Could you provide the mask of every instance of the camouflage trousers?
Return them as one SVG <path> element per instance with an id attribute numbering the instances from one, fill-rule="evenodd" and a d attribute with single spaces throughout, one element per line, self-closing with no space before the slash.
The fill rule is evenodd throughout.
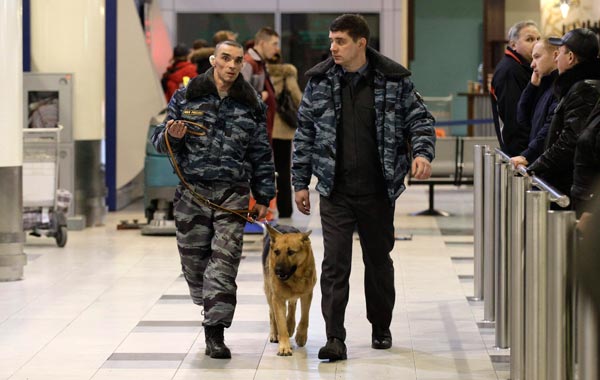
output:
<path id="1" fill-rule="evenodd" d="M 236 305 L 236 278 L 242 253 L 243 233 L 245 223 L 239 216 L 223 211 L 217 211 L 193 202 L 191 193 L 180 185 L 176 190 L 174 204 L 174 214 L 176 226 L 176 237 L 183 273 L 188 285 L 193 302 L 204 307 L 204 324 L 209 326 L 220 325 L 227 327 L 231 325 Z M 230 209 L 248 209 L 250 191 L 247 184 L 236 185 L 221 183 L 195 185 L 195 191 L 213 202 Z"/>

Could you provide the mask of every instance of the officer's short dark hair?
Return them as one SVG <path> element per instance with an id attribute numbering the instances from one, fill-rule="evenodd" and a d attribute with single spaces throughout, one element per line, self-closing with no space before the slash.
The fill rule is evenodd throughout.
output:
<path id="1" fill-rule="evenodd" d="M 236 40 L 238 34 L 234 32 L 229 30 L 218 30 L 213 36 L 213 44 L 216 46 L 218 43 L 229 40 Z"/>
<path id="2" fill-rule="evenodd" d="M 346 32 L 355 42 L 361 38 L 365 38 L 368 44 L 370 36 L 370 32 L 369 27 L 364 17 L 358 14 L 343 14 L 335 19 L 330 25 L 329 31 L 334 32 Z"/>
<path id="3" fill-rule="evenodd" d="M 263 27 L 257 31 L 254 38 L 256 44 L 259 41 L 268 41 L 271 37 L 276 36 L 274 37 L 279 37 L 279 35 L 273 28 L 269 27 Z"/>
<path id="4" fill-rule="evenodd" d="M 221 42 L 220 42 L 216 45 L 215 50 L 215 52 L 217 52 L 221 46 L 226 45 L 236 47 L 242 49 L 243 52 L 244 48 L 243 47 L 239 42 L 230 40 L 226 40 Z"/>

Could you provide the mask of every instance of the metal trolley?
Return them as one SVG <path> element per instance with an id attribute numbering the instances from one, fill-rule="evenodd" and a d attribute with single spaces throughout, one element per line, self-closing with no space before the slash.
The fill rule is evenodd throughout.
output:
<path id="1" fill-rule="evenodd" d="M 60 134 L 62 126 L 54 128 L 23 128 L 23 207 L 23 227 L 25 231 L 31 231 L 29 235 L 54 237 L 59 247 L 65 247 L 67 240 L 67 220 L 66 216 L 72 195 L 66 190 L 58 189 L 59 151 Z"/>

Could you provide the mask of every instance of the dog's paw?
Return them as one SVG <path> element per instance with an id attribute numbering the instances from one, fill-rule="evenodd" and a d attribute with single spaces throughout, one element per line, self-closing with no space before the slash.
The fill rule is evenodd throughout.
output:
<path id="1" fill-rule="evenodd" d="M 296 332 L 295 337 L 296 338 L 294 338 L 298 346 L 301 347 L 305 346 L 305 345 L 307 341 L 307 331 L 298 329 Z"/>
<path id="2" fill-rule="evenodd" d="M 270 342 L 273 343 L 278 343 L 278 339 L 277 334 L 270 334 L 269 339 Z"/>
<path id="3" fill-rule="evenodd" d="M 292 350 L 290 346 L 282 346 L 280 343 L 279 348 L 277 354 L 279 356 L 292 356 Z"/>

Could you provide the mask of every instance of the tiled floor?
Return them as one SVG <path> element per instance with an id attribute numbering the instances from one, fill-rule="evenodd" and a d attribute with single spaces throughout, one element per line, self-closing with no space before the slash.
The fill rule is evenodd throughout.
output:
<path id="1" fill-rule="evenodd" d="M 396 215 L 397 241 L 392 255 L 395 264 L 397 297 L 392 329 L 394 345 L 389 351 L 370 349 L 370 327 L 366 319 L 363 290 L 363 269 L 359 244 L 355 242 L 350 302 L 346 313 L 348 360 L 334 363 L 320 362 L 316 354 L 325 340 L 324 325 L 320 311 L 320 290 L 317 283 L 310 318 L 309 339 L 305 348 L 295 348 L 292 357 L 276 357 L 277 346 L 268 342 L 268 310 L 262 288 L 259 235 L 246 235 L 245 255 L 238 276 L 238 305 L 233 325 L 226 333 L 226 341 L 234 353 L 232 360 L 215 360 L 204 356 L 204 339 L 199 308 L 191 303 L 185 281 L 181 277 L 174 237 L 143 237 L 138 230 L 116 230 L 117 223 L 123 219 L 144 218 L 139 204 L 107 216 L 105 226 L 70 232 L 66 248 L 58 248 L 47 238 L 28 238 L 26 249 L 29 258 L 24 281 L 0 283 L 0 379 L 50 379 L 54 380 L 89 379 L 212 379 L 372 379 L 465 380 L 504 379 L 508 377 L 507 352 L 494 350 L 494 329 L 477 326 L 483 315 L 482 304 L 466 300 L 473 292 L 472 199 L 471 188 L 436 187 L 436 207 L 454 213 L 448 218 L 414 217 L 409 214 L 426 208 L 427 194 L 423 187 L 412 187 L 398 200 Z M 322 259 L 322 241 L 317 198 L 313 197 L 313 215 L 306 217 L 298 215 L 281 222 L 310 230 L 317 262 Z M 411 236 L 413 240 L 399 240 Z"/>

